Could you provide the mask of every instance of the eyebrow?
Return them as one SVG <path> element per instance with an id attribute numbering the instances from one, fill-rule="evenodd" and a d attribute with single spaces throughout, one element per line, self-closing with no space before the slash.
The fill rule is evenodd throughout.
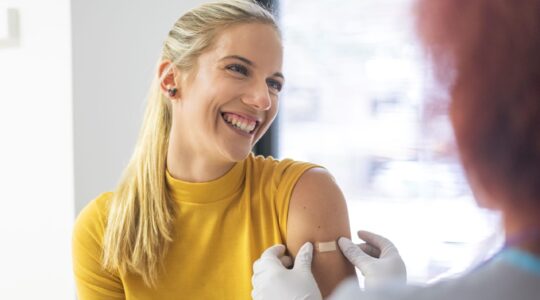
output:
<path id="1" fill-rule="evenodd" d="M 241 61 L 253 67 L 255 64 L 253 62 L 246 58 L 238 55 L 230 55 L 225 57 L 224 57 L 220 60 L 232 59 L 236 59 Z M 277 72 L 272 75 L 272 76 L 279 77 L 285 80 L 284 76 L 281 72 Z"/>

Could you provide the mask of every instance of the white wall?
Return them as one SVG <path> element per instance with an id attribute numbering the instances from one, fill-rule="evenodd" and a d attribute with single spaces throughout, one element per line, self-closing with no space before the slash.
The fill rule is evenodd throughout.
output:
<path id="1" fill-rule="evenodd" d="M 15 8 L 20 16 L 20 39 L 18 47 L 0 48 L 0 291 L 0 299 L 73 299 L 74 291 L 72 283 L 70 249 L 74 209 L 73 192 L 72 109 L 71 84 L 70 5 L 69 0 L 14 0 L 0 2 L 0 9 Z"/>
<path id="2" fill-rule="evenodd" d="M 159 1 L 143 0 L 72 0 L 73 24 L 73 51 L 75 168 L 75 194 L 77 212 L 100 193 L 112 190 L 118 181 L 120 176 L 131 155 L 142 119 L 145 99 L 159 55 L 162 43 L 176 19 L 188 9 L 209 1 L 197 0 L 163 0 Z"/>
<path id="3" fill-rule="evenodd" d="M 141 119 L 146 95 L 163 40 L 174 22 L 184 11 L 205 1 L 199 0 L 130 0 L 47 0 L 0 0 L 0 10 L 10 7 L 17 9 L 20 16 L 20 39 L 18 47 L 0 48 L 0 299 L 75 299 L 75 294 L 71 266 L 71 232 L 75 216 L 84 205 L 101 192 L 113 189 L 131 153 Z M 5 20 L 5 14 L 0 14 L 0 27 Z"/>

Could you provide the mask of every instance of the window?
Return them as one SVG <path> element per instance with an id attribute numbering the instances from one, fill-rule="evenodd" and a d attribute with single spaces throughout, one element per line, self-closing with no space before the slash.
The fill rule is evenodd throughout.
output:
<path id="1" fill-rule="evenodd" d="M 484 257 L 478 257 L 485 249 L 496 250 L 501 240 L 497 215 L 477 208 L 457 160 L 450 125 L 445 113 L 444 96 L 433 84 L 428 66 L 416 40 L 413 25 L 411 0 L 347 0 L 337 1 L 281 0 L 280 5 L 280 19 L 283 31 L 285 52 L 284 71 L 287 81 L 281 100 L 279 132 L 279 156 L 319 163 L 330 170 L 343 190 L 348 202 L 352 230 L 365 229 L 387 236 L 396 244 L 407 265 L 410 282 L 425 283 L 462 272 Z"/>

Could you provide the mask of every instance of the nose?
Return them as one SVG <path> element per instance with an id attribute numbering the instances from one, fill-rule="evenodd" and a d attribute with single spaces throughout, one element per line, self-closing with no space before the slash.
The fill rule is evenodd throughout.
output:
<path id="1" fill-rule="evenodd" d="M 242 99 L 244 103 L 260 111 L 265 111 L 270 109 L 272 105 L 272 101 L 268 87 L 266 82 L 262 82 L 264 83 L 255 85 L 246 93 Z"/>

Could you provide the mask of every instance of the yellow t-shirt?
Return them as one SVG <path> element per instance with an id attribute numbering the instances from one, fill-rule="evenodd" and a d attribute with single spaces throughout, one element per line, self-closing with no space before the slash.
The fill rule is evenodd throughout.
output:
<path id="1" fill-rule="evenodd" d="M 73 239 L 73 264 L 79 300 L 111 299 L 250 299 L 252 268 L 253 263 L 267 247 L 277 243 L 285 243 L 289 202 L 294 187 L 300 176 L 315 165 L 288 160 L 278 161 L 274 159 L 251 155 L 243 161 L 236 164 L 227 174 L 213 181 L 204 183 L 191 183 L 178 180 L 167 174 L 168 187 L 177 204 L 175 230 L 175 238 L 164 260 L 165 267 L 155 288 L 148 288 L 143 282 L 141 277 L 135 274 L 114 274 L 102 269 L 100 261 L 104 231 L 106 226 L 108 203 L 112 193 L 104 193 L 88 204 L 78 217 L 75 225 Z"/>

